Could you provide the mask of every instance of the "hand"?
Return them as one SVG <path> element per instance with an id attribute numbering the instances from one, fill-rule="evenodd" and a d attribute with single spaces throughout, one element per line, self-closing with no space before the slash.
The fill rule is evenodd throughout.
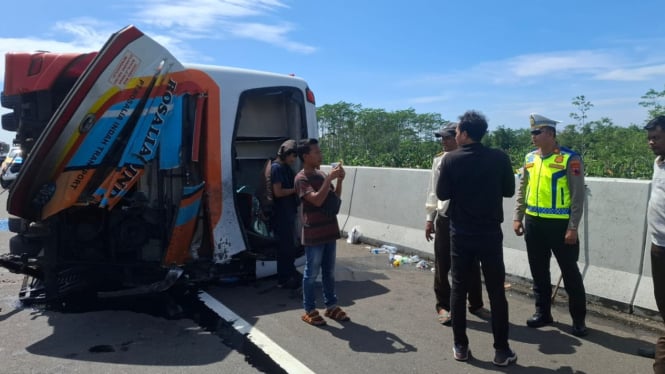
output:
<path id="1" fill-rule="evenodd" d="M 577 234 L 577 230 L 573 229 L 567 229 L 566 233 L 565 234 L 564 243 L 568 245 L 573 245 L 577 243 L 578 236 Z"/>
<path id="2" fill-rule="evenodd" d="M 435 231 L 434 230 L 433 223 L 432 221 L 428 221 L 426 222 L 425 235 L 426 239 L 428 242 L 432 240 L 433 239 L 432 235 Z"/>
<path id="3" fill-rule="evenodd" d="M 341 177 L 340 176 L 344 174 L 344 170 L 339 167 L 335 167 L 337 168 L 333 168 L 330 173 L 330 177 L 333 179 L 337 179 Z"/>
<path id="4" fill-rule="evenodd" d="M 340 180 L 343 180 L 345 177 L 345 171 L 341 163 L 336 167 L 341 170 L 341 172 L 340 176 L 337 177 L 339 181 Z"/>
<path id="5" fill-rule="evenodd" d="M 522 236 L 524 233 L 524 228 L 522 222 L 523 221 L 513 221 L 513 229 L 516 235 L 518 236 Z"/>

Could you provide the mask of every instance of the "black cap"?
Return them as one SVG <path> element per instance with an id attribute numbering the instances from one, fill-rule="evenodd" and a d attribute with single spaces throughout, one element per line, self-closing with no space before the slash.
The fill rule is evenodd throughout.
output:
<path id="1" fill-rule="evenodd" d="M 456 129 L 457 125 L 456 123 L 452 123 L 442 127 L 437 133 L 436 131 L 434 135 L 437 137 L 452 137 L 456 136 Z"/>
<path id="2" fill-rule="evenodd" d="M 281 157 L 285 157 L 288 153 L 296 153 L 297 147 L 295 140 L 289 139 L 282 143 L 280 147 L 277 152 L 277 156 Z"/>

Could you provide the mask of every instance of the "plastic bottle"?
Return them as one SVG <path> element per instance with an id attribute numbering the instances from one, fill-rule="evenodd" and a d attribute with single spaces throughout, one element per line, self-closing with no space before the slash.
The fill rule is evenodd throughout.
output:
<path id="1" fill-rule="evenodd" d="M 380 247 L 384 249 L 388 252 L 386 253 L 390 253 L 394 254 L 397 253 L 397 248 L 393 246 L 384 244 Z"/>
<path id="2" fill-rule="evenodd" d="M 370 253 L 374 254 L 389 253 L 385 248 L 371 248 L 370 251 Z"/>

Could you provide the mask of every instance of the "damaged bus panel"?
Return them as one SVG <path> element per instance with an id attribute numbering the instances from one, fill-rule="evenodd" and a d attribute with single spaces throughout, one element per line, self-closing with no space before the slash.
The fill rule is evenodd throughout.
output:
<path id="1" fill-rule="evenodd" d="M 181 64 L 174 55 L 131 25 L 113 35 L 98 53 L 7 53 L 2 106 L 11 111 L 2 117 L 2 128 L 15 133 L 14 143 L 21 148 L 22 164 L 10 186 L 7 207 L 10 217 L 10 253 L 0 257 L 0 265 L 27 276 L 20 294 L 23 301 L 60 300 L 82 292 L 109 296 L 163 291 L 180 282 L 195 282 L 262 277 L 276 273 L 276 240 L 268 231 L 256 229 L 261 218 L 256 197 L 263 167 L 285 139 L 300 139 L 317 136 L 314 96 L 304 80 L 293 76 L 218 66 Z"/>

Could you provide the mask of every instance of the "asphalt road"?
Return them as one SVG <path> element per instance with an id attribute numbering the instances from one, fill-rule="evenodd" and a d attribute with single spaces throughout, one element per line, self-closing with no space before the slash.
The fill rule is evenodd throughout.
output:
<path id="1" fill-rule="evenodd" d="M 505 369 L 492 366 L 492 337 L 489 322 L 468 315 L 468 333 L 473 358 L 465 364 L 452 359 L 452 333 L 450 328 L 438 324 L 435 318 L 431 271 L 417 269 L 412 264 L 394 268 L 388 266 L 386 255 L 371 255 L 366 244 L 351 245 L 339 240 L 336 272 L 338 297 L 341 305 L 351 317 L 351 321 L 343 323 L 331 321 L 324 327 L 309 326 L 301 321 L 302 308 L 300 293 L 276 288 L 276 279 L 267 279 L 247 284 L 231 284 L 208 287 L 205 291 L 247 323 L 253 335 L 261 333 L 309 370 L 318 373 L 478 373 L 501 371 L 521 373 L 650 373 L 652 360 L 635 355 L 639 347 L 650 347 L 663 330 L 662 323 L 594 307 L 587 322 L 591 334 L 580 339 L 569 334 L 570 320 L 564 298 L 559 298 L 554 313 L 556 323 L 538 330 L 527 328 L 524 323 L 533 311 L 533 303 L 523 287 L 516 284 L 507 289 L 511 322 L 510 343 L 518 355 L 517 364 Z M 158 299 L 137 300 L 131 303 L 109 303 L 75 313 L 65 313 L 22 307 L 17 299 L 22 277 L 0 269 L 0 373 L 232 373 L 283 372 L 276 363 L 284 362 L 276 350 L 262 343 L 253 343 L 229 327 L 235 321 L 216 320 L 210 311 L 193 301 L 191 294 L 181 318 L 170 318 L 163 311 L 167 304 Z M 6 252 L 10 233 L 0 231 L 0 252 Z M 0 203 L 3 207 L 5 195 L 0 195 Z"/>

